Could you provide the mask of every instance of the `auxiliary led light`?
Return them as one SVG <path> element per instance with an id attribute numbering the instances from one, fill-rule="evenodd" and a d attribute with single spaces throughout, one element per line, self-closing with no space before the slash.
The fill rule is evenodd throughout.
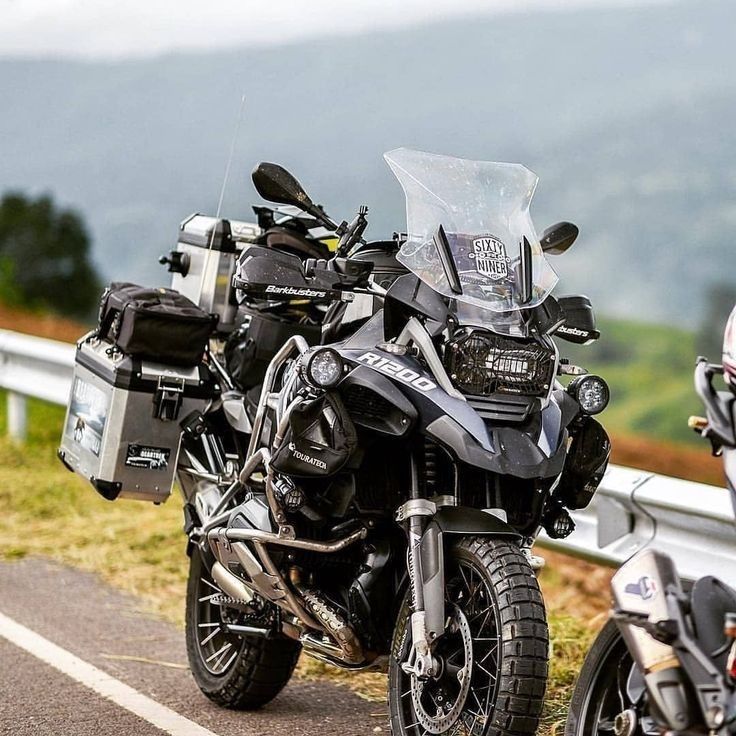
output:
<path id="1" fill-rule="evenodd" d="M 308 357 L 305 364 L 304 376 L 309 383 L 316 387 L 325 389 L 333 387 L 343 378 L 344 366 L 341 356 L 334 350 L 330 348 L 319 348 L 312 352 Z"/>
<path id="2" fill-rule="evenodd" d="M 598 414 L 604 410 L 609 403 L 610 395 L 610 391 L 605 381 L 601 377 L 590 374 L 575 378 L 569 385 L 567 390 L 577 401 L 584 413 L 590 415 Z"/>

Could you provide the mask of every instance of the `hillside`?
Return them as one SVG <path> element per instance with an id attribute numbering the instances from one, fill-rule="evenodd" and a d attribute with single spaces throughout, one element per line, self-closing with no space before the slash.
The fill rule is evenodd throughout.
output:
<path id="1" fill-rule="evenodd" d="M 380 154 L 400 144 L 470 157 L 523 162 L 541 176 L 533 211 L 540 229 L 553 220 L 571 219 L 581 224 L 581 243 L 558 263 L 565 290 L 587 292 L 604 314 L 676 324 L 697 325 L 709 285 L 727 277 L 734 262 L 731 241 L 736 215 L 736 143 L 723 127 L 736 111 L 732 74 L 736 53 L 732 37 L 736 7 L 730 0 L 683 0 L 646 6 L 525 13 L 449 21 L 382 33 L 304 41 L 275 47 L 178 54 L 133 61 L 0 60 L 0 97 L 5 103 L 0 121 L 0 189 L 51 190 L 64 203 L 79 208 L 92 225 L 96 260 L 105 275 L 157 284 L 166 279 L 155 258 L 174 243 L 177 223 L 192 211 L 214 212 L 242 94 L 248 98 L 223 212 L 243 219 L 256 197 L 245 175 L 257 160 L 278 160 L 289 166 L 336 218 L 349 217 L 359 204 L 369 204 L 373 236 L 380 237 L 404 226 L 403 199 Z"/>
<path id="2" fill-rule="evenodd" d="M 87 325 L 71 319 L 47 313 L 35 312 L 9 306 L 0 303 L 0 329 L 7 329 L 23 333 L 70 343 L 76 342 L 80 337 L 91 329 L 91 325 Z"/>
<path id="3" fill-rule="evenodd" d="M 604 319 L 599 324 L 601 338 L 591 346 L 572 346 L 559 341 L 561 355 L 604 377 L 611 387 L 611 402 L 603 417 L 604 422 L 614 433 L 643 435 L 671 441 L 698 443 L 698 438 L 686 427 L 689 415 L 702 413 L 702 406 L 694 391 L 693 372 L 698 351 L 694 334 L 681 328 L 661 326 L 627 321 Z"/>

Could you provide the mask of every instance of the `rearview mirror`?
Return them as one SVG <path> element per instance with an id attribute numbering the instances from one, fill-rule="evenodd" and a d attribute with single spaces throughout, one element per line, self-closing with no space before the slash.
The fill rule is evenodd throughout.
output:
<path id="1" fill-rule="evenodd" d="M 558 255 L 563 253 L 570 248 L 575 241 L 579 233 L 578 227 L 572 223 L 568 222 L 559 222 L 545 229 L 540 239 L 540 244 L 543 251 L 548 254 L 553 255 Z"/>
<path id="2" fill-rule="evenodd" d="M 266 200 L 277 203 L 297 206 L 302 208 L 312 204 L 311 200 L 299 182 L 285 169 L 279 165 L 266 162 L 260 162 L 252 173 L 252 180 L 257 191 Z"/>
<path id="3" fill-rule="evenodd" d="M 252 181 L 258 193 L 265 199 L 271 202 L 295 206 L 314 217 L 333 230 L 336 226 L 318 205 L 314 204 L 296 178 L 280 165 L 267 162 L 260 162 L 252 173 Z"/>

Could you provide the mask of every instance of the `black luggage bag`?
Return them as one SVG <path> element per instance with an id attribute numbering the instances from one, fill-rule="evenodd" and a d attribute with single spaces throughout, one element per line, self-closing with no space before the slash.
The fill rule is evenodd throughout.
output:
<path id="1" fill-rule="evenodd" d="M 200 363 L 209 338 L 216 326 L 217 316 L 206 313 L 186 297 L 170 289 L 144 287 L 124 282 L 113 282 L 105 291 L 101 300 L 98 329 L 98 338 L 112 342 L 124 354 L 146 360 L 174 365 L 191 366 Z"/>

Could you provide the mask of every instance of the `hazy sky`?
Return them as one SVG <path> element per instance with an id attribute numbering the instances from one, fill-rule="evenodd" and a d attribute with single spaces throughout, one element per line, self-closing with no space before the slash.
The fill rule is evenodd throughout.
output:
<path id="1" fill-rule="evenodd" d="M 562 10 L 578 6 L 636 5 L 657 0 L 205 0 L 0 0 L 0 55 L 110 57 L 150 55 L 178 49 L 207 49 L 252 43 L 267 44 L 322 34 L 354 33 L 377 28 L 388 28 L 468 14 L 503 12 L 522 12 L 538 8 Z"/>

